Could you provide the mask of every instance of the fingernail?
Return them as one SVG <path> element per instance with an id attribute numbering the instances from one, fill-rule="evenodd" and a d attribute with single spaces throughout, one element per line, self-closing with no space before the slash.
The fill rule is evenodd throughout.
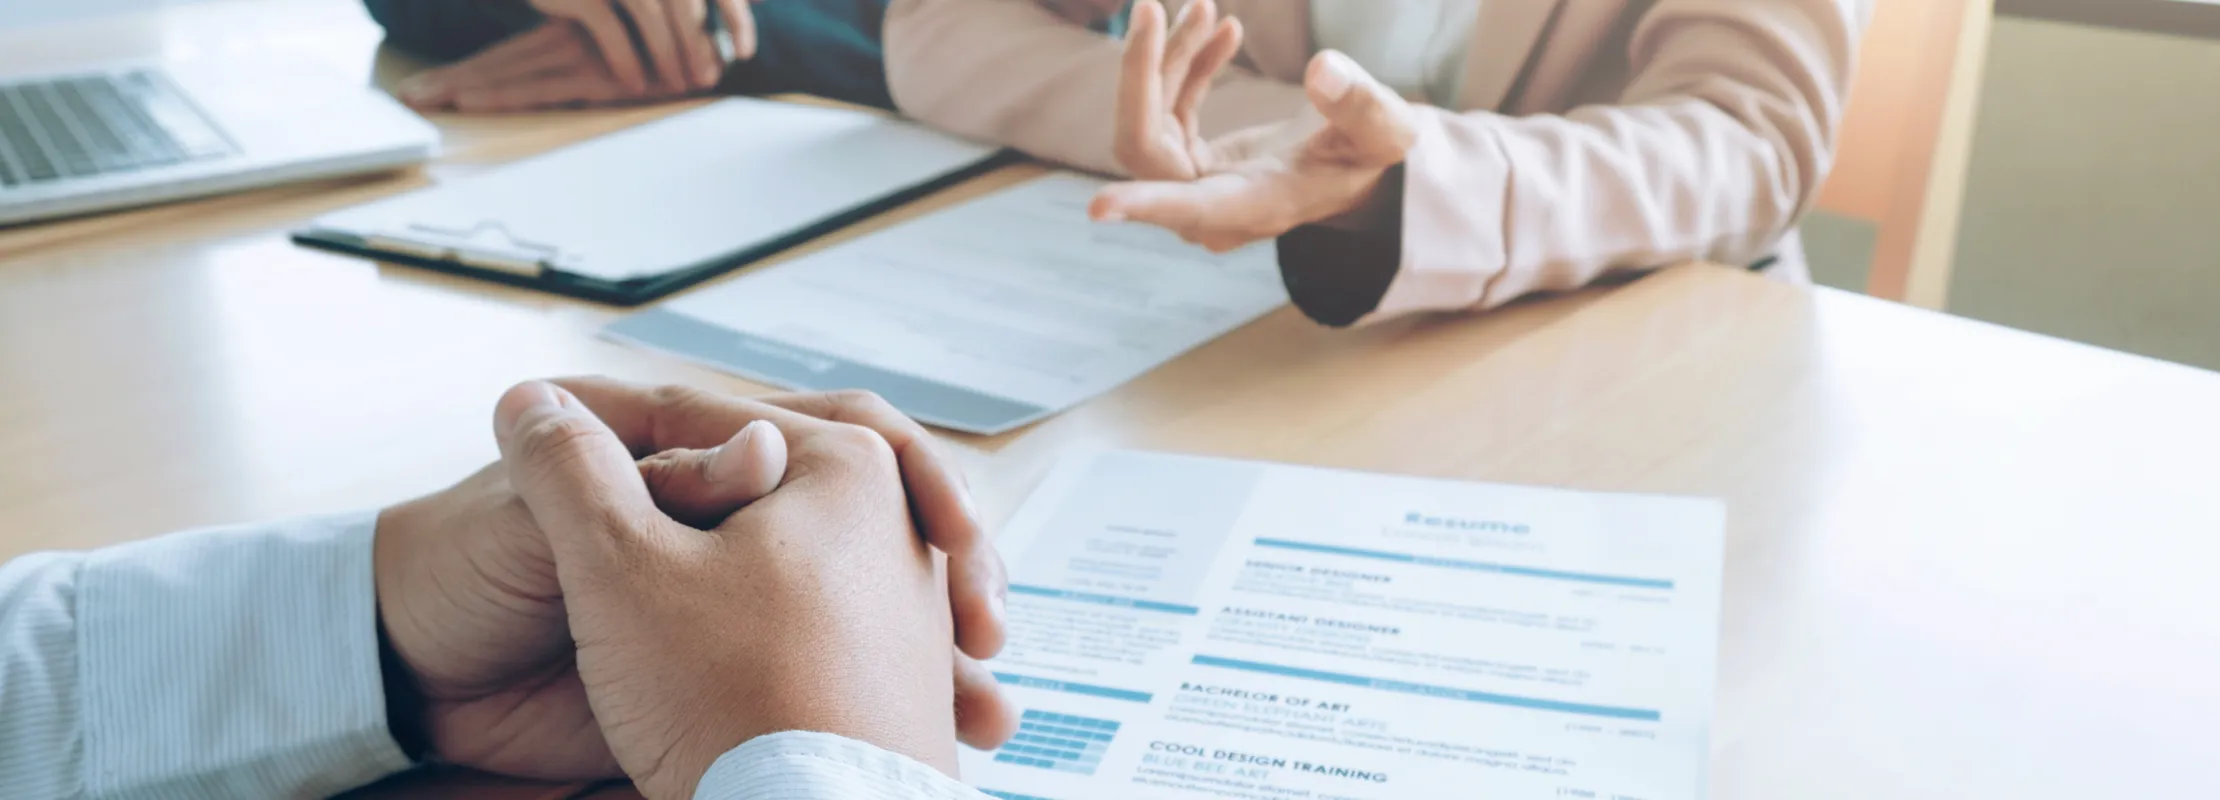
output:
<path id="1" fill-rule="evenodd" d="M 705 456 L 704 478 L 712 483 L 719 483 L 731 477 L 734 467 L 729 463 L 737 459 L 744 459 L 750 451 L 751 440 L 760 435 L 770 423 L 764 420 L 756 420 L 748 424 L 737 432 L 725 443 L 711 449 Z"/>
<path id="2" fill-rule="evenodd" d="M 559 388 L 542 381 L 533 381 L 521 385 L 513 390 L 514 400 L 504 400 L 496 408 L 498 429 L 504 431 L 514 430 L 521 419 L 563 406 Z"/>
<path id="3" fill-rule="evenodd" d="M 526 409 L 536 409 L 546 407 L 558 407 L 562 405 L 561 398 L 556 394 L 557 388 L 550 384 L 543 382 L 535 381 L 526 384 L 523 394 L 527 402 Z"/>
<path id="4" fill-rule="evenodd" d="M 998 626 L 1007 626 L 1006 594 L 1008 589 L 1004 586 L 989 595 L 989 603 L 990 614 Z"/>
<path id="5" fill-rule="evenodd" d="M 1089 206 L 1089 214 L 1092 219 L 1098 222 L 1123 222 L 1127 219 L 1125 210 L 1122 205 L 1112 200 L 1105 194 L 1098 194 Z"/>
<path id="6" fill-rule="evenodd" d="M 1345 55 L 1337 51 L 1327 51 L 1323 57 L 1323 67 L 1314 80 L 1316 87 L 1327 100 L 1338 100 L 1345 96 L 1358 78 L 1358 66 Z"/>

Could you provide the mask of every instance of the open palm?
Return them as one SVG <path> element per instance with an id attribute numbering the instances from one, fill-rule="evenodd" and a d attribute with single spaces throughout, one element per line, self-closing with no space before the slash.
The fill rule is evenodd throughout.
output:
<path id="1" fill-rule="evenodd" d="M 1213 78 L 1239 53 L 1242 31 L 1237 19 L 1219 17 L 1212 0 L 1194 0 L 1183 7 L 1178 20 L 1168 22 L 1159 0 L 1145 0 L 1134 6 L 1127 36 L 1116 118 L 1115 155 L 1135 180 L 1105 187 L 1089 209 L 1095 220 L 1145 222 L 1167 228 L 1191 242 L 1220 252 L 1279 235 L 1297 226 L 1349 213 L 1368 203 L 1387 169 L 1405 160 L 1416 137 L 1415 110 L 1344 55 L 1326 50 L 1313 58 L 1304 78 L 1313 113 L 1208 139 L 1202 136 L 1198 113 Z"/>

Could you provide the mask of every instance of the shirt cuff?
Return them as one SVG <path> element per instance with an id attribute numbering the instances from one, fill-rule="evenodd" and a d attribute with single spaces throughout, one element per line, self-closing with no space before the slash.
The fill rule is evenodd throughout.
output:
<path id="1" fill-rule="evenodd" d="M 1294 306 L 1312 320 L 1328 327 L 1350 327 L 1374 314 L 1399 275 L 1402 261 L 1401 198 L 1405 168 L 1400 165 L 1390 168 L 1376 192 L 1384 205 L 1370 213 L 1374 218 L 1337 223 L 1316 223 L 1299 226 L 1279 236 L 1274 246 L 1284 285 Z"/>
<path id="2" fill-rule="evenodd" d="M 86 795 L 119 798 L 191 796 L 229 797 L 326 796 L 359 786 L 410 766 L 387 732 L 377 645 L 372 546 L 376 515 L 369 512 L 268 526 L 208 529 L 91 552 L 80 575 L 78 601 Z"/>
<path id="3" fill-rule="evenodd" d="M 706 773 L 696 789 L 695 800 L 983 800 L 985 796 L 933 768 L 909 758 L 865 743 L 832 734 L 802 731 L 790 731 L 757 737 L 722 755 Z"/>

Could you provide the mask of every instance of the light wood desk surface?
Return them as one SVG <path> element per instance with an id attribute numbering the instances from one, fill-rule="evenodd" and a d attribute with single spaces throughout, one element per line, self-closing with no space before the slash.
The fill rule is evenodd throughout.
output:
<path id="1" fill-rule="evenodd" d="M 1284 309 L 1076 411 L 1002 438 L 955 437 L 991 517 L 1004 517 L 1058 453 L 1077 445 L 1133 446 L 1468 479 L 1725 497 L 1730 511 L 1723 636 L 1710 777 L 1717 799 L 2220 797 L 2220 376 L 1833 292 L 1794 288 L 1726 270 L 1691 265 L 1629 285 L 1472 316 L 1416 320 L 1356 331 L 1322 330 Z M 593 338 L 614 310 L 293 247 L 283 232 L 314 214 L 469 172 L 666 113 L 663 109 L 444 120 L 450 154 L 427 172 L 309 186 L 0 232 L 0 559 L 37 548 L 97 546 L 196 525 L 379 506 L 448 484 L 494 456 L 489 409 L 503 388 L 527 377 L 590 372 L 756 393 L 761 387 Z M 343 2 L 247 0 L 65 27 L 88 44 L 71 50 L 59 34 L 0 33 L 0 69 L 101 52 L 112 42 L 235 41 L 244 51 L 299 50 L 367 75 L 377 37 Z M 417 783 L 389 795 L 495 797 L 483 784 Z"/>

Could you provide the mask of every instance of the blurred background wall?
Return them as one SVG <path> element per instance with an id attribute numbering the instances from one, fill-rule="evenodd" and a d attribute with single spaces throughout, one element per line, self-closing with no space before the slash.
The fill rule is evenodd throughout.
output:
<path id="1" fill-rule="evenodd" d="M 1983 40 L 1961 44 L 1976 61 L 1974 91 L 1956 99 L 1970 121 L 1962 154 L 1941 153 L 1937 176 L 1920 198 L 1955 205 L 1956 225 L 1940 248 L 1944 263 L 1915 266 L 1938 276 L 1939 305 L 1950 313 L 2220 370 L 2220 3 L 2213 0 L 1996 0 L 1965 3 L 1970 15 L 1990 15 Z M 1873 187 L 1950 144 L 1935 123 L 1914 119 L 1946 76 L 1918 56 L 1951 45 L 1935 19 L 1960 0 L 1880 0 L 1847 127 L 1841 165 L 1806 232 L 1818 280 L 1859 292 L 1878 287 L 1891 266 L 1888 193 L 1899 186 Z M 1871 127 L 1906 127 L 1901 137 L 1876 142 Z"/>

